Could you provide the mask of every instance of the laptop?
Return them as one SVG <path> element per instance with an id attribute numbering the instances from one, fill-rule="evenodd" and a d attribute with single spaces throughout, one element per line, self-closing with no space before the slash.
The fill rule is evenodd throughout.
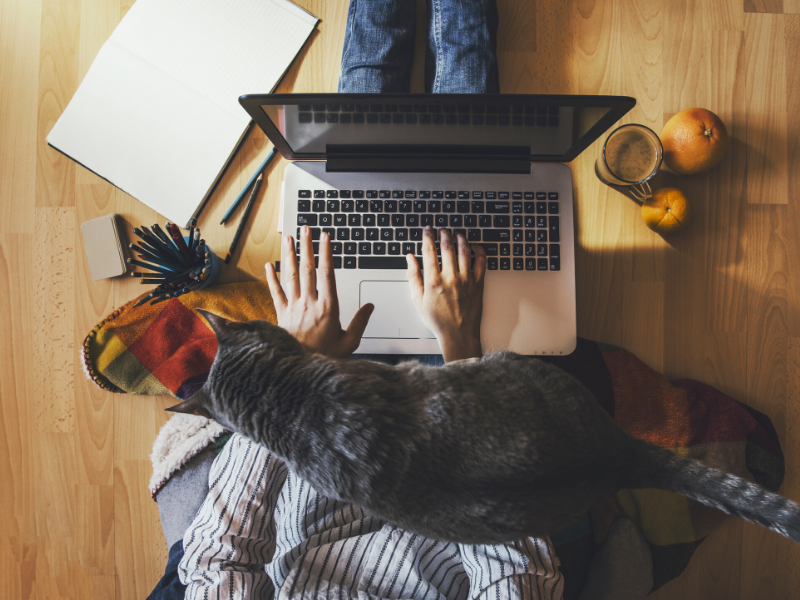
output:
<path id="1" fill-rule="evenodd" d="M 635 105 L 634 98 L 613 96 L 389 94 L 268 94 L 241 96 L 240 102 L 285 158 L 294 162 L 285 169 L 281 232 L 295 235 L 301 225 L 310 225 L 317 253 L 319 235 L 325 230 L 331 236 L 341 321 L 345 326 L 365 302 L 376 306 L 357 353 L 384 354 L 440 354 L 437 340 L 423 322 L 413 304 L 406 275 L 406 253 L 414 253 L 421 262 L 422 228 L 428 225 L 464 233 L 472 244 L 482 244 L 488 256 L 481 335 L 483 351 L 509 350 L 528 355 L 567 355 L 575 349 L 577 340 L 572 177 L 566 163 L 574 159 Z"/>

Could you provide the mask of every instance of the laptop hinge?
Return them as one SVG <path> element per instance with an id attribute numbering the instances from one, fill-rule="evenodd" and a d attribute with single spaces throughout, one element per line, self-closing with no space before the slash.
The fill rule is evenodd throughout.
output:
<path id="1" fill-rule="evenodd" d="M 414 173 L 425 172 L 448 173 L 494 173 L 527 174 L 531 173 L 531 163 L 527 160 L 509 160 L 450 158 L 433 159 L 427 158 L 381 157 L 374 158 L 354 157 L 329 157 L 326 162 L 326 172 L 405 172 Z"/>

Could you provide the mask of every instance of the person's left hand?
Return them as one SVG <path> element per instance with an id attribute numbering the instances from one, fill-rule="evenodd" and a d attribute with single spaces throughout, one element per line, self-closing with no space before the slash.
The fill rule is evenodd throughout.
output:
<path id="1" fill-rule="evenodd" d="M 374 308 L 373 304 L 366 304 L 360 308 L 353 318 L 346 331 L 341 328 L 337 293 L 334 275 L 330 237 L 325 233 L 321 234 L 319 245 L 319 287 L 317 279 L 311 236 L 308 226 L 302 226 L 299 270 L 297 264 L 294 241 L 291 235 L 284 238 L 286 260 L 282 263 L 283 285 L 279 281 L 272 263 L 266 264 L 266 277 L 276 310 L 279 325 L 293 335 L 308 351 L 332 357 L 343 357 L 352 353 L 359 345 L 370 316 Z"/>

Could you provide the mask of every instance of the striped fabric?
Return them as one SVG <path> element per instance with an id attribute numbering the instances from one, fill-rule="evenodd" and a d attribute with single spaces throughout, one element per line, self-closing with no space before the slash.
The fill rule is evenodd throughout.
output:
<path id="1" fill-rule="evenodd" d="M 185 554 L 179 568 L 181 581 L 188 585 L 186 599 L 342 599 L 346 598 L 429 599 L 553 599 L 563 597 L 563 580 L 549 539 L 530 538 L 506 545 L 478 546 L 438 542 L 406 532 L 363 513 L 359 507 L 320 496 L 309 484 L 292 474 L 281 460 L 259 445 L 235 433 L 213 464 L 209 477 L 210 492 L 184 539 Z"/>

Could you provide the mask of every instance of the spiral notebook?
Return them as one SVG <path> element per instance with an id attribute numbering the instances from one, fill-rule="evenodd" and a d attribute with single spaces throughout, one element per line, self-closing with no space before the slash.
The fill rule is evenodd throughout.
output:
<path id="1" fill-rule="evenodd" d="M 102 48 L 67 107 L 47 137 L 47 143 L 179 225 L 186 225 L 207 199 L 250 125 L 250 117 L 238 103 L 238 96 L 251 91 L 274 89 L 316 26 L 319 19 L 287 0 L 137 0 Z"/>

